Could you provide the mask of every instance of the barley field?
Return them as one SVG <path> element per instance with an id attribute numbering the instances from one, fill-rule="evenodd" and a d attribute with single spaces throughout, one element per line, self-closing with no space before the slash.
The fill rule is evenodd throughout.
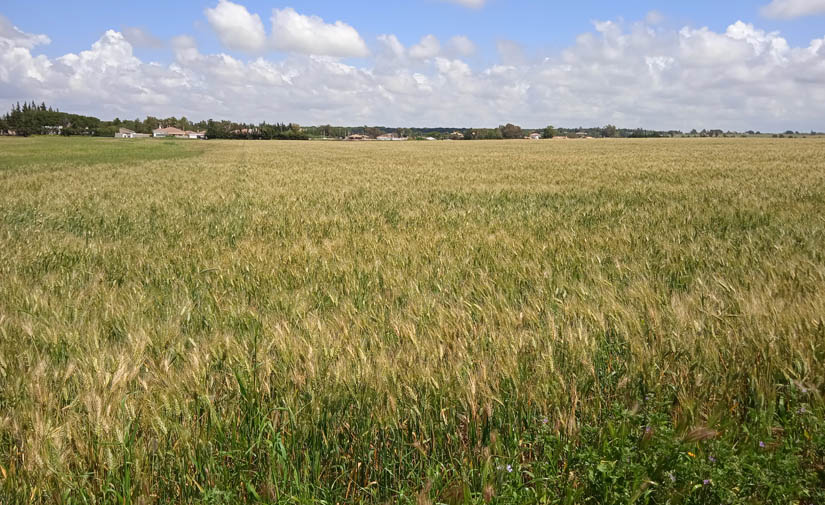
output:
<path id="1" fill-rule="evenodd" d="M 825 496 L 825 139 L 689 139 L 362 143 L 0 138 L 0 504 L 236 504 L 240 503 L 563 504 L 819 504 Z"/>

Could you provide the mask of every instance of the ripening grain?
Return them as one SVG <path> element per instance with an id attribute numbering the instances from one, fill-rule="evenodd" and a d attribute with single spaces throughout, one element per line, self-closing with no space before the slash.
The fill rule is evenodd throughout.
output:
<path id="1" fill-rule="evenodd" d="M 572 141 L 333 143 L 124 141 L 44 138 L 0 140 L 0 498 L 1 503 L 208 503 L 415 502 L 419 500 L 484 502 L 613 503 L 681 496 L 685 503 L 805 500 L 825 484 L 821 395 L 825 382 L 825 144 L 821 139 L 705 139 Z M 726 487 L 730 495 L 701 496 L 723 485 L 694 488 L 677 459 L 661 458 L 614 482 L 604 473 L 621 464 L 595 470 L 582 461 L 610 461 L 610 441 L 623 437 L 643 445 L 654 422 L 680 445 L 683 432 L 700 425 L 719 432 L 710 443 L 738 458 L 771 435 L 788 459 L 764 464 L 799 477 L 799 485 L 770 497 L 772 479 L 743 474 Z M 683 448 L 695 455 L 705 444 Z"/>

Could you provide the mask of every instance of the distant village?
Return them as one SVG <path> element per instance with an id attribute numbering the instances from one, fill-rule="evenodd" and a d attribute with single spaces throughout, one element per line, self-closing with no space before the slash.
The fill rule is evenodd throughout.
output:
<path id="1" fill-rule="evenodd" d="M 184 130 L 174 127 L 165 127 L 152 130 L 152 134 L 138 133 L 130 129 L 121 127 L 114 135 L 115 138 L 144 138 L 148 137 L 161 138 L 203 139 L 206 139 L 206 131 L 196 131 Z"/>
<path id="2" fill-rule="evenodd" d="M 0 135 L 10 136 L 48 135 L 111 137 L 122 139 L 155 138 L 196 140 L 215 139 L 260 140 L 339 140 L 355 142 L 366 141 L 407 141 L 525 139 L 533 140 L 550 139 L 636 138 L 675 137 L 742 137 L 753 136 L 798 137 L 822 135 L 816 132 L 804 133 L 788 130 L 782 133 L 764 134 L 758 131 L 735 132 L 718 129 L 692 130 L 688 132 L 677 130 L 656 130 L 619 128 L 613 125 L 599 127 L 557 128 L 550 126 L 539 129 L 526 129 L 510 123 L 494 128 L 394 128 L 375 126 L 346 127 L 329 125 L 303 126 L 293 123 L 264 123 L 255 124 L 212 120 L 193 122 L 184 117 L 157 118 L 149 116 L 144 119 L 103 121 L 95 117 L 66 113 L 54 108 L 32 102 L 14 105 L 11 111 L 0 117 Z"/>

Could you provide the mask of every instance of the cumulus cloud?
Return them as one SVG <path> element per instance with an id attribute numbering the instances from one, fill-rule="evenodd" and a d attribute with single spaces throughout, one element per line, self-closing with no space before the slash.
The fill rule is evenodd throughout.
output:
<path id="1" fill-rule="evenodd" d="M 432 58 L 438 55 L 442 49 L 438 38 L 431 34 L 423 36 L 419 43 L 411 47 L 409 51 L 410 57 L 422 60 Z"/>
<path id="2" fill-rule="evenodd" d="M 461 57 L 467 57 L 473 55 L 476 51 L 476 45 L 467 37 L 462 35 L 458 35 L 453 37 L 448 41 L 447 46 L 449 51 L 454 54 Z"/>
<path id="3" fill-rule="evenodd" d="M 377 39 L 381 48 L 381 54 L 388 56 L 393 59 L 400 59 L 404 57 L 406 53 L 406 50 L 404 46 L 395 35 L 389 34 L 382 34 L 377 37 Z"/>
<path id="4" fill-rule="evenodd" d="M 767 17 L 772 18 L 788 19 L 812 15 L 825 14 L 825 0 L 772 0 L 771 3 L 765 6 L 761 10 L 762 14 Z"/>
<path id="5" fill-rule="evenodd" d="M 107 31 L 87 50 L 55 58 L 33 54 L 33 47 L 46 41 L 43 37 L 5 28 L 0 33 L 0 111 L 16 100 L 43 100 L 64 110 L 93 114 L 103 118 L 180 115 L 195 118 L 225 118 L 249 121 L 293 121 L 305 124 L 352 124 L 493 126 L 510 121 L 524 126 L 613 124 L 666 129 L 700 128 L 782 130 L 822 129 L 821 117 L 825 117 L 825 37 L 801 46 L 791 46 L 780 34 L 736 21 L 723 32 L 689 26 L 680 30 L 654 29 L 644 21 L 634 24 L 607 21 L 598 23 L 566 49 L 539 59 L 503 59 L 492 66 L 474 68 L 460 57 L 434 50 L 432 40 L 424 44 L 428 57 L 416 60 L 394 35 L 380 36 L 370 59 L 357 65 L 347 64 L 336 57 L 291 53 L 278 62 L 260 56 L 245 60 L 226 54 L 203 54 L 190 36 L 173 38 L 170 45 L 176 59 L 170 64 L 149 63 L 134 56 L 132 43 L 120 32 Z"/>
<path id="6" fill-rule="evenodd" d="M 148 29 L 141 27 L 125 27 L 122 31 L 122 33 L 126 39 L 132 46 L 142 48 L 158 49 L 162 48 L 166 45 L 163 40 L 151 33 Z"/>
<path id="7" fill-rule="evenodd" d="M 665 20 L 665 16 L 660 12 L 656 10 L 652 10 L 647 13 L 645 17 L 646 22 L 651 25 L 655 25 L 659 24 Z"/>
<path id="8" fill-rule="evenodd" d="M 226 0 L 219 0 L 217 7 L 205 9 L 205 13 L 208 21 L 222 43 L 227 49 L 258 54 L 271 50 L 340 57 L 366 57 L 369 53 L 366 44 L 356 29 L 340 20 L 328 24 L 318 16 L 301 14 L 291 7 L 280 9 L 273 9 L 271 18 L 272 34 L 268 37 L 263 23 L 258 14 L 250 13 L 245 6 Z"/>
<path id="9" fill-rule="evenodd" d="M 274 9 L 272 17 L 274 47 L 280 50 L 291 51 L 310 54 L 346 57 L 363 57 L 369 54 L 366 44 L 357 31 L 351 26 L 341 21 L 329 24 L 319 17 L 303 15 L 297 12 L 292 8 Z"/>
<path id="10" fill-rule="evenodd" d="M 523 47 L 518 43 L 514 41 L 505 39 L 499 39 L 496 44 L 496 48 L 500 59 L 506 64 L 521 65 L 525 63 L 527 58 Z"/>
<path id="11" fill-rule="evenodd" d="M 264 26 L 259 16 L 251 13 L 242 5 L 234 3 L 228 0 L 220 0 L 216 7 L 206 9 L 205 14 L 210 25 L 216 33 L 222 44 L 228 48 L 234 50 L 254 52 L 260 52 L 266 47 L 267 39 Z"/>
<path id="12" fill-rule="evenodd" d="M 16 47 L 31 49 L 38 45 L 46 45 L 51 42 L 50 38 L 45 35 L 31 34 L 25 33 L 15 26 L 4 16 L 0 13 L 0 38 L 7 40 Z"/>

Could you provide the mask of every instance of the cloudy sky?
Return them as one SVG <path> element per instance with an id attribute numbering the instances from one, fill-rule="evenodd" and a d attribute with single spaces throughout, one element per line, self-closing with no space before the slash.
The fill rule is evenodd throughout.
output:
<path id="1" fill-rule="evenodd" d="M 379 2 L 224 0 L 172 2 L 59 1 L 5 0 L 0 6 L 0 106 L 4 110 L 18 100 L 44 101 L 68 111 L 95 115 L 103 119 L 143 117 L 147 115 L 318 124 L 490 127 L 510 121 L 526 127 L 614 125 L 663 129 L 825 130 L 825 0 L 696 0 L 692 2 L 615 1 L 551 2 L 544 0 L 416 0 Z"/>

